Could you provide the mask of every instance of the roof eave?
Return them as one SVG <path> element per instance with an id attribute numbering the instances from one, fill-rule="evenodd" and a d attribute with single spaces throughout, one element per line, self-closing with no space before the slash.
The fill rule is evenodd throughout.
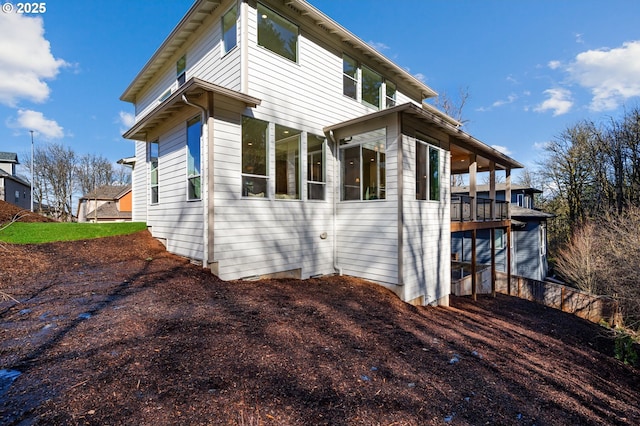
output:
<path id="1" fill-rule="evenodd" d="M 146 135 L 145 128 L 152 120 L 157 119 L 160 114 L 171 114 L 173 109 L 180 108 L 185 105 L 181 96 L 191 91 L 201 90 L 223 96 L 243 103 L 248 107 L 255 107 L 261 104 L 260 99 L 220 86 L 205 81 L 194 77 L 190 79 L 168 98 L 165 100 L 152 111 L 140 120 L 130 129 L 123 134 L 124 138 L 133 140 L 146 141 Z"/>

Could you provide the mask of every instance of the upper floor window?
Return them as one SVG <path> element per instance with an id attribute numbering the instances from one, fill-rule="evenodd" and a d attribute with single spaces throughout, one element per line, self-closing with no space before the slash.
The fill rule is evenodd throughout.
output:
<path id="1" fill-rule="evenodd" d="M 366 66 L 362 66 L 362 101 L 376 108 L 381 108 L 381 98 L 382 76 L 377 73 Z"/>
<path id="2" fill-rule="evenodd" d="M 357 101 L 358 91 L 358 63 L 353 59 L 345 55 L 343 57 L 343 94 Z"/>
<path id="3" fill-rule="evenodd" d="M 189 200 L 201 199 L 201 140 L 201 123 L 200 116 L 187 121 L 187 174 L 188 196 Z"/>
<path id="4" fill-rule="evenodd" d="M 341 142 L 340 152 L 341 168 L 341 200 L 373 200 L 386 198 L 386 128 L 355 135 Z"/>
<path id="5" fill-rule="evenodd" d="M 300 149 L 301 131 L 279 125 L 275 125 L 275 169 L 276 173 L 275 180 L 275 197 L 279 199 L 300 199 Z"/>
<path id="6" fill-rule="evenodd" d="M 325 164 L 325 138 L 323 137 L 309 134 L 307 137 L 307 188 L 308 192 L 307 197 L 310 200 L 324 200 L 326 191 Z"/>
<path id="7" fill-rule="evenodd" d="M 243 116 L 242 123 L 242 195 L 246 197 L 267 197 L 268 169 L 268 122 L 248 117 Z"/>
<path id="8" fill-rule="evenodd" d="M 360 64 L 354 59 L 346 55 L 343 55 L 343 94 L 353 99 L 378 109 L 385 107 L 391 107 L 396 105 L 396 87 L 394 83 L 386 80 L 379 74 L 372 69 Z"/>
<path id="9" fill-rule="evenodd" d="M 225 54 L 235 47 L 237 43 L 237 7 L 234 7 L 222 16 L 222 38 L 223 54 Z"/>
<path id="10" fill-rule="evenodd" d="M 392 107 L 396 105 L 396 87 L 394 83 L 390 81 L 385 81 L 385 89 L 386 97 L 385 95 L 386 101 L 386 107 L 388 108 Z"/>
<path id="11" fill-rule="evenodd" d="M 298 38 L 299 30 L 297 26 L 285 18 L 259 3 L 257 6 L 258 28 L 258 45 L 262 46 L 292 61 L 297 62 L 298 56 Z"/>
<path id="12" fill-rule="evenodd" d="M 183 55 L 176 63 L 176 78 L 179 86 L 180 86 L 185 83 L 186 79 L 186 55 Z"/>
<path id="13" fill-rule="evenodd" d="M 149 177 L 150 191 L 150 204 L 157 204 L 159 201 L 159 191 L 158 168 L 159 146 L 159 141 L 153 141 L 148 146 Z"/>
<path id="14" fill-rule="evenodd" d="M 440 152 L 438 148 L 427 144 L 419 140 L 416 140 L 416 200 L 423 200 L 440 201 Z"/>

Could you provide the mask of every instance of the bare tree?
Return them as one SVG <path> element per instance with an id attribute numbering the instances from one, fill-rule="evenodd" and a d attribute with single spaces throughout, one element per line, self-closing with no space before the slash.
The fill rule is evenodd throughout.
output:
<path id="1" fill-rule="evenodd" d="M 470 97 L 469 87 L 461 87 L 458 91 L 457 99 L 453 99 L 444 91 L 439 94 L 435 102 L 435 107 L 441 110 L 451 117 L 453 118 L 463 125 L 469 122 L 469 120 L 465 119 L 463 115 L 463 110 Z"/>
<path id="2" fill-rule="evenodd" d="M 105 157 L 92 154 L 86 154 L 79 159 L 76 169 L 78 187 L 79 191 L 83 194 L 89 193 L 98 187 L 114 183 L 116 173 L 113 164 Z"/>

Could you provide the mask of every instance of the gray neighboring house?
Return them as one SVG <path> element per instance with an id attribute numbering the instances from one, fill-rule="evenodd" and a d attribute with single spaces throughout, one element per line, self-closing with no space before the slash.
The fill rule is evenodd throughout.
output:
<path id="1" fill-rule="evenodd" d="M 24 209 L 30 210 L 31 206 L 31 186 L 29 182 L 21 178 L 16 175 L 16 166 L 20 164 L 16 153 L 6 152 L 0 152 L 0 199 Z"/>
<path id="2" fill-rule="evenodd" d="M 548 270 L 546 221 L 555 216 L 535 208 L 534 203 L 534 195 L 543 191 L 531 187 L 513 184 L 511 188 L 510 213 L 511 217 L 511 274 L 541 281 L 546 277 Z M 462 232 L 453 232 L 451 245 L 453 258 L 463 262 L 471 262 L 472 239 L 471 230 Z M 490 230 L 477 230 L 477 263 L 482 264 L 491 264 L 491 237 Z M 496 257 L 496 267 L 498 271 L 506 272 L 507 254 L 507 240 L 504 229 L 495 229 Z M 489 185 L 478 185 L 477 190 L 477 199 L 489 198 Z M 470 187 L 452 187 L 452 196 L 468 196 Z M 496 200 L 505 201 L 505 184 L 496 184 Z"/>

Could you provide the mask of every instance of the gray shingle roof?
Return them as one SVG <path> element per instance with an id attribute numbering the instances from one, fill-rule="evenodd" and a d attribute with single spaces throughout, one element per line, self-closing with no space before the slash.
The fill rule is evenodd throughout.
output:
<path id="1" fill-rule="evenodd" d="M 0 162 L 8 163 L 12 163 L 19 164 L 17 153 L 5 152 L 0 152 Z"/>

